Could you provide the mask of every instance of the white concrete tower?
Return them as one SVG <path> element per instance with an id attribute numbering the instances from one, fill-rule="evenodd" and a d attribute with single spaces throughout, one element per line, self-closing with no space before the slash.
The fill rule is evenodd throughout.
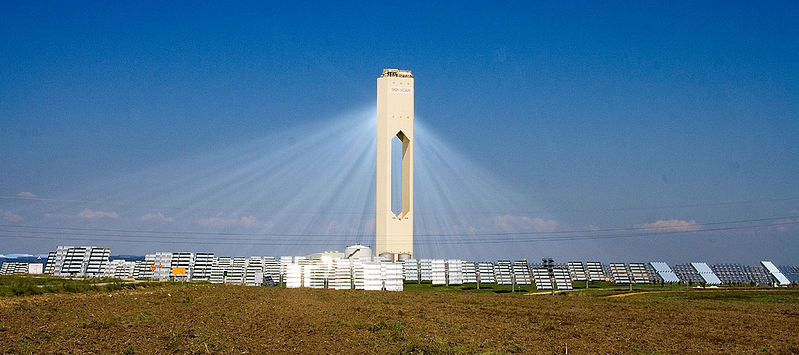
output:
<path id="1" fill-rule="evenodd" d="M 413 166 L 414 80 L 411 72 L 407 70 L 384 69 L 382 74 L 377 80 L 377 132 L 376 211 L 376 255 L 387 253 L 413 255 Z M 402 143 L 402 201 L 400 214 L 395 214 L 391 209 L 392 199 L 392 141 L 396 136 Z"/>

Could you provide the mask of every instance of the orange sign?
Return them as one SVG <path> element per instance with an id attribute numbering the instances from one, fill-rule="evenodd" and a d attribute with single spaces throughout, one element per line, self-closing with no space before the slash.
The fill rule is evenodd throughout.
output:
<path id="1" fill-rule="evenodd" d="M 175 275 L 186 275 L 186 268 L 172 268 L 172 274 Z"/>

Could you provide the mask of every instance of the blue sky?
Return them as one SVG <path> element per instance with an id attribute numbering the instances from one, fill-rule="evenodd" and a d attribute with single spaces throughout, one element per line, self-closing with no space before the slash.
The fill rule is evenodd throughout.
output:
<path id="1" fill-rule="evenodd" d="M 266 202 L 252 201 L 252 207 L 236 209 L 258 184 L 240 184 L 233 170 L 209 169 L 210 161 L 246 163 L 280 150 L 295 157 L 279 177 L 258 173 L 289 191 L 328 191 L 293 174 L 290 164 L 319 165 L 311 149 L 290 148 L 310 141 L 300 127 L 338 128 L 347 134 L 323 136 L 335 150 L 342 139 L 364 138 L 337 123 L 366 116 L 375 103 L 375 79 L 384 67 L 411 68 L 416 78 L 416 118 L 429 134 L 428 145 L 461 156 L 450 174 L 461 174 L 466 188 L 501 197 L 479 203 L 462 202 L 454 183 L 431 172 L 428 186 L 448 195 L 424 203 L 431 190 L 417 192 L 417 231 L 433 231 L 440 209 L 487 217 L 480 231 L 548 232 L 658 226 L 692 233 L 642 238 L 546 243 L 501 243 L 483 248 L 455 244 L 422 247 L 416 253 L 477 258 L 554 256 L 563 258 L 702 260 L 752 263 L 766 257 L 781 263 L 799 263 L 799 227 L 790 225 L 711 232 L 713 223 L 799 216 L 799 24 L 799 6 L 795 2 L 749 3 L 614 3 L 504 4 L 455 2 L 380 4 L 266 4 L 58 3 L 2 2 L 0 10 L 0 166 L 0 208 L 7 225 L 177 231 L 203 231 L 217 227 L 241 233 L 278 232 L 266 225 L 247 225 L 248 216 L 275 227 Z M 327 199 L 353 198 L 365 218 L 370 217 L 369 173 L 339 179 L 348 186 Z M 62 243 L 57 240 L 15 238 L 8 228 L 0 238 L 0 253 L 45 252 Z M 205 247 L 223 253 L 246 255 L 313 252 L 316 246 L 287 249 L 230 244 Z M 190 245 L 160 245 L 107 242 L 118 253 L 140 253 L 163 249 L 197 249 Z M 318 214 L 349 210 L 355 202 L 343 207 L 318 205 Z M 182 201 L 191 201 L 192 212 L 174 213 Z M 312 221 L 282 220 L 281 230 Z M 208 170 L 202 182 L 189 178 L 202 167 Z M 288 193 L 279 205 L 305 201 Z M 347 156 L 368 160 L 374 157 L 360 150 Z M 180 189 L 157 189 L 183 179 Z M 207 221 L 245 221 L 214 227 Z M 48 201 L 24 199 L 25 191 Z M 143 216 L 160 214 L 160 225 Z M 333 161 L 330 166 L 348 167 L 347 161 Z M 468 174 L 491 176 L 479 181 Z M 265 188 L 264 196 L 281 195 Z M 350 170 L 369 172 L 368 166 Z"/>

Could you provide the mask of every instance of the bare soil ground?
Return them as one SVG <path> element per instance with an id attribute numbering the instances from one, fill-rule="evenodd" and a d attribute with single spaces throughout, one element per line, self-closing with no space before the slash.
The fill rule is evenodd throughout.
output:
<path id="1" fill-rule="evenodd" d="M 724 292 L 655 292 L 620 298 L 607 298 L 607 293 L 577 292 L 553 296 L 525 296 L 521 293 L 431 292 L 419 288 L 401 293 L 296 289 L 188 284 L 153 288 L 72 294 L 53 294 L 0 298 L 0 353 L 267 353 L 564 353 L 568 345 L 569 353 L 799 353 L 799 290 Z"/>

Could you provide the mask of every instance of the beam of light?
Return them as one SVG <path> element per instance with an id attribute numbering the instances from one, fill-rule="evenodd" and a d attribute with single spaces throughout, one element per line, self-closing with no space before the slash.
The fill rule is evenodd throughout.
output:
<path id="1" fill-rule="evenodd" d="M 542 213 L 531 216 L 520 212 L 540 208 L 535 200 L 519 189 L 512 186 L 485 167 L 478 165 L 463 152 L 478 147 L 467 147 L 463 149 L 455 149 L 425 124 L 423 119 L 417 118 L 415 130 L 416 160 L 415 229 L 420 234 L 442 234 L 446 236 L 417 237 L 416 254 L 421 255 L 474 259 L 487 258 L 522 258 L 540 248 L 539 243 L 527 243 L 521 248 L 503 246 L 497 247 L 489 243 L 482 245 L 478 243 L 458 243 L 470 235 L 483 233 L 506 232 L 520 230 L 548 230 L 546 225 L 535 224 L 553 220 L 549 214 Z M 484 240 L 489 241 L 492 236 L 486 236 Z"/>
<path id="2" fill-rule="evenodd" d="M 244 241 L 210 251 L 235 255 L 265 255 L 298 254 L 325 249 L 342 249 L 346 243 L 369 242 L 373 237 L 374 181 L 374 109 L 365 109 L 324 121 L 306 124 L 256 140 L 237 144 L 197 157 L 162 163 L 146 170 L 89 183 L 63 196 L 62 202 L 50 201 L 37 219 L 41 225 L 51 224 L 101 227 L 114 226 L 145 230 L 174 229 L 256 232 L 271 232 L 304 233 L 321 235 L 298 240 L 297 246 L 285 245 L 279 248 L 254 247 L 252 242 Z M 175 245 L 174 250 L 203 251 L 187 242 L 183 245 Z M 329 240 L 323 234 L 347 233 L 350 238 Z M 155 251 L 150 247 L 143 245 L 135 248 L 137 253 Z M 318 247 L 299 246 L 314 241 Z M 99 203 L 88 203 L 79 201 L 103 201 Z M 131 245 L 117 245 L 129 250 Z M 116 218 L 107 217 L 111 211 Z M 101 237 L 95 244 L 103 244 Z"/>
<path id="3" fill-rule="evenodd" d="M 109 246 L 117 253 L 148 253 L 158 251 L 208 251 L 226 255 L 301 255 L 322 250 L 341 250 L 349 243 L 374 245 L 375 173 L 375 109 L 370 107 L 321 121 L 299 125 L 258 139 L 210 149 L 204 154 L 160 163 L 142 171 L 115 174 L 112 178 L 100 178 L 54 198 L 2 199 L 0 208 L 12 204 L 14 212 L 26 218 L 24 224 L 67 227 L 87 227 L 84 232 L 68 231 L 3 229 L 2 236 L 31 236 L 14 247 L 21 251 L 46 252 L 58 245 L 91 244 Z M 475 260 L 570 255 L 583 248 L 595 255 L 610 247 L 601 232 L 623 239 L 625 230 L 603 230 L 581 231 L 561 225 L 557 211 L 547 213 L 528 189 L 510 184 L 498 172 L 475 162 L 468 154 L 471 147 L 457 149 L 425 124 L 425 118 L 417 115 L 415 126 L 415 253 L 418 258 L 463 258 Z M 114 229 L 138 231 L 182 231 L 173 234 L 115 232 Z M 129 243 L 138 236 L 140 244 Z"/>
<path id="4" fill-rule="evenodd" d="M 148 169 L 90 183 L 48 204 L 44 225 L 104 227 L 120 227 L 138 230 L 169 230 L 296 234 L 283 240 L 218 236 L 219 246 L 192 245 L 190 238 L 180 244 L 180 238 L 161 238 L 173 246 L 169 250 L 210 251 L 233 255 L 297 255 L 327 249 L 341 250 L 347 244 L 356 242 L 370 245 L 374 243 L 375 161 L 375 108 L 366 108 L 327 120 L 301 125 L 255 140 L 218 148 L 209 153 L 176 161 L 163 162 Z M 416 254 L 422 257 L 482 257 L 485 249 L 474 243 L 457 243 L 466 235 L 537 227 L 508 211 L 530 210 L 535 204 L 443 141 L 417 117 L 416 138 L 415 232 L 421 236 L 417 238 Z M 129 250 L 132 246 L 113 244 L 114 233 L 100 233 L 96 244 L 103 244 L 104 237 L 111 246 Z M 156 246 L 146 244 L 157 236 L 144 241 L 131 252 L 152 252 Z"/>

